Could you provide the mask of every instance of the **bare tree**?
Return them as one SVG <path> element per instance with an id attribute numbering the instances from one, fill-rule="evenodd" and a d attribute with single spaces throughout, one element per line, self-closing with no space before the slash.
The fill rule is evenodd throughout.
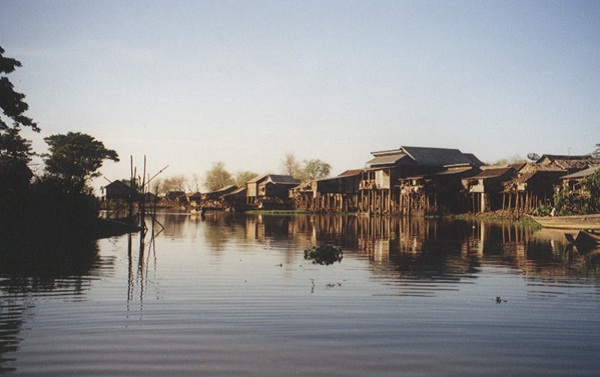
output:
<path id="1" fill-rule="evenodd" d="M 300 175 L 301 169 L 300 164 L 293 153 L 286 153 L 282 161 L 282 173 L 288 175 L 295 177 Z"/>

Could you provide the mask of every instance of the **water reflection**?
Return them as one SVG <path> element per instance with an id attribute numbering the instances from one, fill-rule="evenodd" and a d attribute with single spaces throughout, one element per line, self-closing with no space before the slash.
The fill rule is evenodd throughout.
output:
<path id="1" fill-rule="evenodd" d="M 36 300 L 42 297 L 68 297 L 75 299 L 83 295 L 90 286 L 90 282 L 111 269 L 114 263 L 114 258 L 108 257 L 99 257 L 97 241 L 83 241 L 79 243 L 64 246 L 59 249 L 50 247 L 45 249 L 27 249 L 21 246 L 17 249 L 11 248 L 5 245 L 0 249 L 0 373 L 15 370 L 9 365 L 15 360 L 12 356 L 19 348 L 19 344 L 22 339 L 20 333 L 24 330 L 28 319 L 35 314 Z"/>
<path id="2" fill-rule="evenodd" d="M 456 276 L 467 277 L 480 271 L 483 265 L 514 269 L 527 276 L 567 276 L 572 277 L 597 275 L 599 253 L 581 253 L 569 247 L 561 231 L 536 231 L 511 223 L 439 219 L 326 215 L 307 215 L 281 216 L 210 213 L 203 220 L 183 215 L 169 215 L 164 220 L 166 236 L 174 238 L 184 237 L 193 239 L 202 238 L 215 255 L 221 254 L 230 245 L 259 244 L 265 247 L 297 247 L 299 252 L 309 247 L 331 244 L 342 248 L 345 252 L 373 260 L 373 270 L 379 273 L 394 271 L 397 277 L 416 279 L 438 279 L 443 276 L 453 281 Z"/>

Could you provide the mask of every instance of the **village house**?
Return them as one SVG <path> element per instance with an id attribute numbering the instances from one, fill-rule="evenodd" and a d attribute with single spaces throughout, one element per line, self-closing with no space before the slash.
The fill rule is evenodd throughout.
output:
<path id="1" fill-rule="evenodd" d="M 558 188 L 562 185 L 562 177 L 579 172 L 588 168 L 600 165 L 600 161 L 589 155 L 572 156 L 552 155 L 542 155 L 537 161 L 521 165 L 517 170 L 515 176 L 504 184 L 502 209 L 519 213 L 529 213 L 534 209 L 543 205 L 553 205 L 554 194 Z"/>
<path id="2" fill-rule="evenodd" d="M 246 194 L 246 204 L 260 208 L 287 208 L 293 206 L 289 196 L 289 190 L 302 182 L 288 175 L 282 175 L 266 174 L 268 175 L 258 176 L 249 181 L 246 185 L 247 189 Z"/>
<path id="3" fill-rule="evenodd" d="M 290 190 L 290 196 L 294 199 L 296 207 L 313 212 L 356 212 L 358 204 L 358 188 L 361 177 L 362 169 L 357 170 L 348 170 L 335 177 L 327 178 L 305 182 L 295 187 Z"/>
<path id="4" fill-rule="evenodd" d="M 462 179 L 463 184 L 469 196 L 470 204 L 470 211 L 474 213 L 500 210 L 503 206 L 503 200 L 504 184 L 513 178 L 516 174 L 516 170 L 514 166 L 498 167 L 494 166 L 492 167 L 482 167 L 481 172 L 471 177 Z"/>
<path id="5" fill-rule="evenodd" d="M 432 199 L 430 195 L 425 194 L 425 186 L 421 186 L 418 181 L 443 172 L 464 168 L 464 170 L 456 170 L 447 176 L 448 180 L 453 175 L 458 178 L 461 174 L 476 173 L 473 169 L 484 164 L 472 154 L 465 154 L 457 149 L 418 147 L 411 147 L 403 146 L 396 150 L 372 152 L 373 158 L 367 162 L 367 167 L 362 173 L 359 188 L 358 209 L 360 213 L 377 214 L 408 214 L 423 213 L 425 209 L 440 209 L 440 204 L 436 198 L 427 206 L 427 199 Z M 442 187 L 444 182 L 440 178 L 438 187 Z M 451 208 L 454 204 L 447 203 L 443 205 Z M 411 177 L 415 179 L 406 180 Z"/>
<path id="6" fill-rule="evenodd" d="M 597 165 L 572 174 L 566 175 L 561 177 L 562 183 L 562 187 L 570 191 L 579 192 L 583 189 L 581 184 L 584 179 L 600 171 L 600 165 Z"/>

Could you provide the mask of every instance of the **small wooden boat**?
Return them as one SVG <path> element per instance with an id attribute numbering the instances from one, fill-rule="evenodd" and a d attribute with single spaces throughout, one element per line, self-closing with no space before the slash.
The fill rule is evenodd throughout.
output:
<path id="1" fill-rule="evenodd" d="M 134 224 L 129 221 L 122 221 L 110 219 L 98 218 L 96 221 L 94 232 L 97 239 L 106 238 L 123 234 L 129 233 L 133 233 L 138 232 L 143 230 L 143 228 Z"/>
<path id="2" fill-rule="evenodd" d="M 572 234 L 566 233 L 565 232 L 565 236 L 569 242 L 573 244 L 581 251 L 585 251 L 589 250 L 594 249 L 600 246 L 600 233 L 592 230 L 580 230 L 574 238 Z"/>
<path id="3" fill-rule="evenodd" d="M 543 227 L 547 228 L 580 230 L 585 229 L 600 229 L 600 214 L 590 214 L 588 215 L 560 216 L 546 216 L 542 217 L 538 216 L 529 216 Z"/>

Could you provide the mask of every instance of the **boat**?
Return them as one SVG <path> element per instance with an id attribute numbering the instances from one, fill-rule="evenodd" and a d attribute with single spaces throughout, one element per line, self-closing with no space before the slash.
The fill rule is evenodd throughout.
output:
<path id="1" fill-rule="evenodd" d="M 575 237 L 568 233 L 564 233 L 567 240 L 576 246 L 579 250 L 584 251 L 588 251 L 600 247 L 600 232 L 596 232 L 592 230 L 580 230 Z"/>
<path id="2" fill-rule="evenodd" d="M 143 231 L 143 228 L 137 225 L 130 221 L 117 220 L 113 219 L 97 218 L 94 231 L 95 236 L 99 239 L 129 233 L 133 233 Z"/>
<path id="3" fill-rule="evenodd" d="M 587 215 L 559 216 L 529 216 L 534 220 L 540 224 L 543 228 L 566 229 L 576 230 L 593 229 L 600 229 L 600 214 L 589 214 Z"/>

